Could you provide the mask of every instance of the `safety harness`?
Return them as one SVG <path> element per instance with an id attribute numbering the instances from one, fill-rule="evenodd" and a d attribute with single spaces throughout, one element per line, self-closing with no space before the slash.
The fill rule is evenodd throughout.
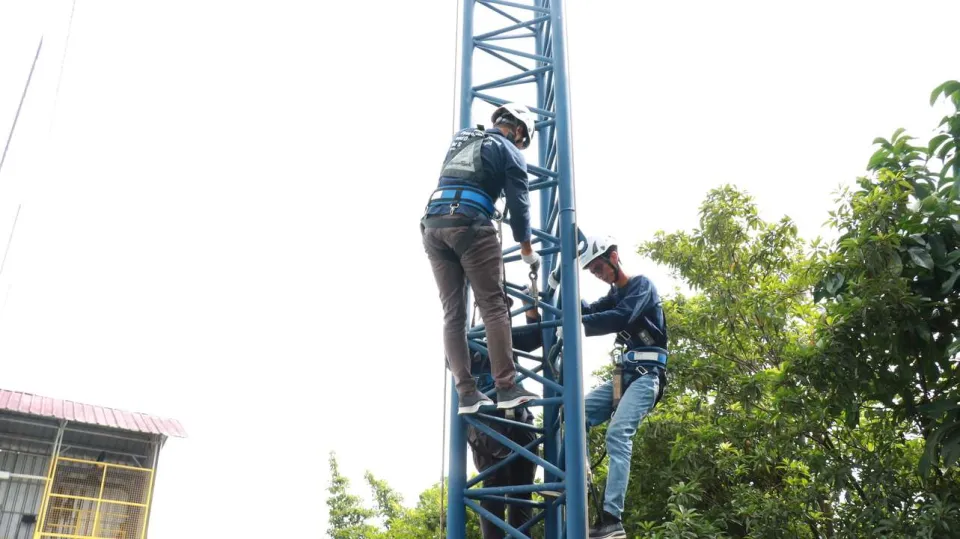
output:
<path id="1" fill-rule="evenodd" d="M 469 227 L 454 246 L 454 252 L 458 258 L 470 247 L 479 228 L 491 220 L 499 221 L 502 217 L 491 198 L 482 188 L 488 176 L 481 159 L 482 142 L 490 136 L 481 125 L 474 129 L 464 130 L 455 137 L 450 146 L 441 171 L 441 177 L 456 178 L 461 182 L 442 185 L 435 189 L 428 200 L 421 222 L 422 229 L 433 228 Z M 469 217 L 458 211 L 462 206 L 472 208 L 480 213 L 474 217 Z M 445 213 L 437 213 L 432 210 L 443 208 Z M 449 218 L 460 213 L 460 218 Z"/>
<path id="2" fill-rule="evenodd" d="M 654 405 L 658 403 L 662 396 L 665 388 L 665 377 L 668 355 L 667 351 L 658 347 L 643 347 L 625 352 L 622 347 L 616 347 L 611 354 L 614 365 L 613 386 L 613 410 L 615 411 L 623 395 L 632 383 L 646 374 L 654 373 L 658 375 L 660 382 L 657 396 Z"/>

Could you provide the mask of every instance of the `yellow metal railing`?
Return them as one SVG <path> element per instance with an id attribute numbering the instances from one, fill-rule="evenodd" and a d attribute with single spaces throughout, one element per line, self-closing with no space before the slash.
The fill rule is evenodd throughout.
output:
<path id="1" fill-rule="evenodd" d="M 108 463 L 58 457 L 51 471 L 51 475 L 42 505 L 41 518 L 36 529 L 34 539 L 144 539 L 146 532 L 146 517 L 150 502 L 154 470 Z"/>

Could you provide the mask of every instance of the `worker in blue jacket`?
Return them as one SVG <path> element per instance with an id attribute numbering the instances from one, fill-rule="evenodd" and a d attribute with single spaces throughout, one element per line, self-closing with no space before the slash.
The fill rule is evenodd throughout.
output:
<path id="1" fill-rule="evenodd" d="M 640 275 L 630 276 L 621 264 L 615 240 L 609 237 L 588 237 L 580 258 L 580 266 L 611 286 L 607 294 L 593 303 L 582 301 L 581 308 L 584 336 L 615 334 L 618 351 L 615 355 L 615 376 L 592 391 L 585 397 L 585 413 L 588 429 L 610 420 L 606 434 L 606 445 L 609 461 L 602 512 L 589 535 L 589 539 L 626 539 L 621 520 L 630 471 L 633 437 L 642 421 L 661 398 L 666 384 L 667 342 L 667 328 L 657 289 L 647 277 Z"/>
<path id="2" fill-rule="evenodd" d="M 539 268 L 539 254 L 532 249 L 526 161 L 520 151 L 530 145 L 535 133 L 535 118 L 526 106 L 509 103 L 496 108 L 491 117 L 493 125 L 490 129 L 466 129 L 457 133 L 448 149 L 437 186 L 426 206 L 420 225 L 423 244 L 436 281 L 444 314 L 444 346 L 447 362 L 456 382 L 459 414 L 475 413 L 483 405 L 492 405 L 493 401 L 478 391 L 470 370 L 471 363 L 466 334 L 467 301 L 466 287 L 468 279 L 485 326 L 498 408 L 509 409 L 540 397 L 515 383 L 516 371 L 513 360 L 510 317 L 501 281 L 502 251 L 492 220 L 498 217 L 494 202 L 504 193 L 514 240 L 520 244 L 521 259 L 535 271 Z"/>

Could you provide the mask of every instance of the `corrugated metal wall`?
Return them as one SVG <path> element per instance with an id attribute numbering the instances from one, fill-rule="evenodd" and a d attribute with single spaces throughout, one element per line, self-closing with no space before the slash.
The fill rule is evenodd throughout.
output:
<path id="1" fill-rule="evenodd" d="M 31 539 L 35 524 L 21 522 L 23 515 L 38 515 L 45 485 L 45 481 L 12 478 L 0 481 L 0 539 Z M 17 450 L 12 450 L 12 444 L 5 444 L 0 437 L 0 471 L 37 476 L 47 476 L 50 455 L 44 455 L 44 451 L 49 452 L 50 447 L 38 444 L 34 447 L 24 447 L 26 444 L 18 444 Z"/>
<path id="2" fill-rule="evenodd" d="M 0 410 L 0 472 L 46 477 L 49 472 L 50 458 L 57 438 L 58 424 L 53 421 L 7 414 Z M 111 432 L 104 428 L 90 425 L 68 425 L 63 434 L 60 456 L 91 461 L 93 466 L 98 466 L 96 461 L 139 468 L 152 467 L 153 441 L 150 435 L 139 433 Z M 39 513 L 46 484 L 44 479 L 11 478 L 0 480 L 0 539 L 32 539 L 40 517 Z M 145 507 L 133 507 L 137 511 L 148 511 L 144 500 L 134 500 Z M 37 521 L 23 522 L 23 515 L 37 516 Z M 114 527 L 124 528 L 126 520 Z M 137 517 L 138 527 L 144 523 Z M 109 496 L 105 496 L 105 503 L 109 504 Z"/>

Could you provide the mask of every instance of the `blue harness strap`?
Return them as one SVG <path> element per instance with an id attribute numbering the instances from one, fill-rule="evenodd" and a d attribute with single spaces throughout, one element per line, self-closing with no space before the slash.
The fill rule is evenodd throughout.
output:
<path id="1" fill-rule="evenodd" d="M 462 234 L 453 249 L 454 254 L 458 259 L 469 248 L 475 237 L 479 227 L 484 226 L 492 219 L 499 219 L 493 200 L 484 192 L 476 187 L 459 184 L 438 187 L 431 196 L 421 220 L 421 232 L 428 228 L 469 227 L 466 233 Z M 443 214 L 429 214 L 432 208 L 443 207 L 445 211 L 449 208 L 448 215 L 453 216 L 461 205 L 469 206 L 480 211 L 483 216 L 469 217 L 463 215 L 455 219 L 441 218 Z"/>
<path id="2" fill-rule="evenodd" d="M 472 207 L 485 213 L 488 218 L 494 218 L 496 210 L 493 200 L 484 192 L 476 187 L 465 185 L 449 185 L 438 187 L 432 194 L 427 206 L 427 211 L 440 206 L 448 206 L 452 216 L 460 205 Z"/>
<path id="3" fill-rule="evenodd" d="M 655 401 L 655 405 L 659 402 L 663 395 L 667 381 L 666 372 L 668 353 L 664 348 L 651 347 L 640 347 L 620 354 L 615 361 L 621 369 L 623 378 L 623 393 L 638 378 L 652 373 L 657 375 L 660 381 L 660 386 Z"/>
<path id="4" fill-rule="evenodd" d="M 666 368 L 667 364 L 668 354 L 666 350 L 658 347 L 641 347 L 622 354 L 622 361 L 625 369 L 631 368 L 635 366 Z"/>

